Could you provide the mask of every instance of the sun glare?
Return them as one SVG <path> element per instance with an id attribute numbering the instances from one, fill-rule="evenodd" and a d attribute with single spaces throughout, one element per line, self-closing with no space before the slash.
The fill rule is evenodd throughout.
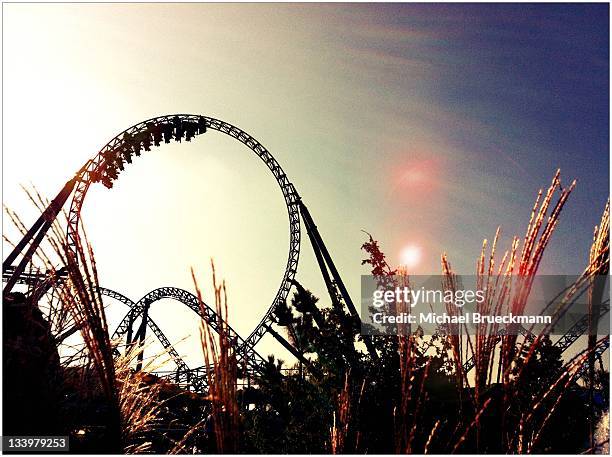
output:
<path id="1" fill-rule="evenodd" d="M 417 266 L 421 262 L 422 253 L 421 248 L 415 245 L 408 245 L 401 250 L 400 257 L 400 261 L 403 266 L 410 268 Z"/>

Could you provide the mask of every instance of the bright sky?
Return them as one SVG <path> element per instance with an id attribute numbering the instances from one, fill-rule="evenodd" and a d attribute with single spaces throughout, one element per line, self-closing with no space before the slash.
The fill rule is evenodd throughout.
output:
<path id="1" fill-rule="evenodd" d="M 607 200 L 609 180 L 608 139 L 608 5 L 500 5 L 180 4 L 4 4 L 3 9 L 3 201 L 30 222 L 35 219 L 18 185 L 31 183 L 51 198 L 80 166 L 118 132 L 149 117 L 177 112 L 209 115 L 231 122 L 257 137 L 275 156 L 306 202 L 355 300 L 359 298 L 363 228 L 379 239 L 393 264 L 408 260 L 416 274 L 439 273 L 439 253 L 446 251 L 459 273 L 472 274 L 483 238 L 491 238 L 500 224 L 505 247 L 513 234 L 523 234 L 538 187 L 547 186 L 556 168 L 561 167 L 566 184 L 576 177 L 579 182 L 543 264 L 544 273 L 578 273 L 584 266 L 593 229 Z M 166 145 L 143 155 L 124 171 L 113 190 L 95 186 L 88 195 L 83 216 L 97 255 L 101 284 L 136 300 L 155 287 L 176 286 L 193 290 L 189 269 L 193 265 L 207 298 L 211 297 L 209 258 L 214 257 L 219 275 L 228 281 L 231 323 L 245 337 L 259 320 L 276 292 L 287 259 L 288 223 L 282 196 L 266 167 L 247 148 L 213 131 L 191 143 Z M 161 302 L 151 312 L 172 342 L 198 330 L 190 312 L 170 302 Z M 322 298 L 325 290 L 308 243 L 303 243 L 298 279 Z M 195 367 L 197 355 L 186 347 Z"/>

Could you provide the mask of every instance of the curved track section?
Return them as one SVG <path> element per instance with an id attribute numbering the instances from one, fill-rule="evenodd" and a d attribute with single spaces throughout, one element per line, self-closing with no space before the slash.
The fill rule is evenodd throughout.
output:
<path id="1" fill-rule="evenodd" d="M 150 316 L 147 318 L 147 325 L 171 357 L 177 366 L 177 371 L 189 371 L 190 369 L 182 359 L 170 342 Z M 99 290 L 101 294 L 114 299 L 126 305 L 131 309 L 135 307 L 136 303 L 127 297 L 115 291 L 101 287 Z"/>
<path id="2" fill-rule="evenodd" d="M 264 358 L 255 350 L 253 346 L 243 339 L 240 336 L 235 330 L 221 319 L 221 318 L 214 310 L 204 303 L 200 307 L 200 302 L 197 297 L 189 292 L 179 288 L 171 287 L 161 287 L 150 292 L 140 299 L 132 308 L 119 325 L 113 336 L 118 337 L 126 334 L 131 321 L 138 317 L 143 315 L 145 308 L 157 301 L 164 299 L 172 299 L 180 302 L 188 307 L 204 320 L 218 333 L 222 325 L 225 327 L 229 339 L 236 348 L 237 361 L 244 364 L 253 371 L 260 372 L 263 368 L 266 362 Z"/>
<path id="3" fill-rule="evenodd" d="M 250 135 L 232 124 L 210 117 L 187 114 L 178 114 L 156 117 L 137 124 L 125 130 L 111 140 L 91 159 L 75 175 L 76 184 L 68 216 L 67 240 L 68 248 L 72 251 L 74 259 L 78 259 L 78 252 L 80 215 L 88 189 L 93 184 L 99 182 L 110 188 L 127 163 L 131 163 L 134 156 L 140 156 L 142 151 L 149 151 L 152 146 L 159 146 L 163 142 L 189 140 L 211 129 L 221 132 L 243 143 L 261 159 L 271 171 L 283 194 L 289 217 L 290 243 L 285 271 L 275 298 L 262 319 L 245 341 L 244 351 L 255 352 L 252 348 L 266 333 L 266 327 L 272 323 L 272 315 L 277 306 L 286 300 L 296 273 L 299 258 L 300 240 L 299 196 L 279 164 L 265 147 Z M 206 312 L 202 317 L 214 327 L 217 314 Z"/>
<path id="4" fill-rule="evenodd" d="M 172 358 L 178 368 L 174 373 L 174 377 L 177 381 L 183 377 L 188 377 L 188 382 L 192 384 L 194 389 L 199 391 L 203 391 L 206 385 L 205 374 L 202 376 L 191 376 L 193 371 L 182 359 L 178 353 L 159 327 L 149 315 L 147 321 L 147 325 L 153 332 L 164 348 Z M 136 303 L 127 297 L 117 292 L 110 289 L 100 287 L 99 290 L 101 294 L 109 297 L 123 303 L 131 309 L 135 307 Z"/>

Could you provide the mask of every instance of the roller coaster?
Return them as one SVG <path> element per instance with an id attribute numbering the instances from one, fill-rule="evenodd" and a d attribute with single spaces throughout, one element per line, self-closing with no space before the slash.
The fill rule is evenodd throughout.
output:
<path id="1" fill-rule="evenodd" d="M 297 271 L 301 241 L 301 222 L 305 227 L 330 296 L 334 303 L 346 307 L 353 318 L 358 320 L 358 314 L 328 250 L 306 206 L 278 162 L 258 140 L 236 126 L 212 117 L 188 114 L 176 114 L 152 118 L 132 126 L 112 138 L 96 155 L 86 162 L 64 186 L 3 262 L 4 295 L 9 294 L 18 283 L 32 285 L 39 295 L 53 286 L 54 282 L 63 280 L 61 274 L 51 275 L 45 272 L 33 272 L 27 268 L 50 227 L 70 198 L 66 236 L 67 249 L 73 254 L 69 258 L 78 259 L 80 216 L 90 186 L 100 183 L 110 190 L 127 164 L 131 164 L 134 158 L 164 143 L 189 141 L 211 130 L 230 136 L 246 146 L 262 160 L 271 172 L 282 193 L 288 214 L 290 239 L 286 266 L 274 299 L 258 324 L 246 338 L 241 337 L 208 305 L 201 306 L 196 296 L 182 289 L 168 287 L 156 289 L 135 302 L 121 294 L 106 288 L 101 288 L 100 292 L 128 306 L 129 310 L 114 333 L 115 338 L 125 337 L 128 344 L 138 341 L 143 342 L 149 327 L 177 365 L 174 379 L 190 383 L 194 390 L 204 390 L 206 382 L 199 369 L 191 370 L 179 356 L 161 330 L 147 314 L 151 304 L 164 298 L 174 299 L 187 306 L 216 331 L 224 324 L 229 330 L 229 337 L 235 346 L 239 364 L 243 363 L 253 373 L 261 372 L 265 361 L 254 348 L 266 333 L 270 334 L 297 358 L 305 361 L 304 356 L 272 328 L 275 309 L 287 299 Z M 142 324 L 134 331 L 134 324 L 139 318 Z"/>
<path id="2" fill-rule="evenodd" d="M 164 143 L 190 141 L 212 130 L 226 135 L 242 143 L 262 160 L 276 181 L 284 198 L 288 216 L 290 238 L 286 265 L 276 295 L 259 322 L 247 337 L 243 338 L 222 319 L 210 306 L 201 304 L 197 297 L 185 290 L 168 286 L 155 289 L 136 301 L 108 288 L 99 288 L 101 294 L 126 305 L 129 309 L 114 333 L 113 338 L 125 338 L 126 344 L 143 343 L 148 328 L 160 342 L 176 365 L 176 369 L 162 375 L 195 391 L 205 391 L 207 386 L 206 370 L 202 367 L 192 369 L 183 361 L 161 329 L 148 314 L 151 304 L 163 299 L 172 299 L 188 307 L 217 332 L 223 324 L 235 349 L 239 363 L 250 376 L 255 376 L 264 370 L 266 362 L 255 348 L 265 334 L 270 334 L 299 360 L 307 362 L 302 354 L 272 327 L 275 323 L 274 312 L 285 302 L 294 283 L 298 266 L 301 244 L 301 225 L 305 229 L 333 305 L 346 308 L 352 319 L 359 320 L 357 311 L 316 225 L 307 207 L 278 162 L 262 144 L 248 133 L 227 122 L 207 116 L 188 114 L 174 114 L 152 118 L 134 125 L 115 136 L 76 172 L 67 182 L 3 262 L 4 297 L 18 284 L 30 285 L 30 293 L 39 297 L 60 281 L 65 280 L 65 271 L 43 272 L 32 269 L 32 257 L 64 207 L 69 204 L 66 233 L 66 247 L 73 255 L 67 256 L 77 263 L 80 244 L 79 228 L 82 210 L 88 190 L 92 185 L 99 184 L 111 189 L 125 167 L 142 154 Z M 565 350 L 585 331 L 581 326 L 563 338 L 561 344 Z M 372 358 L 378 357 L 369 339 L 363 340 Z M 136 329 L 135 324 L 139 319 L 141 324 Z"/>

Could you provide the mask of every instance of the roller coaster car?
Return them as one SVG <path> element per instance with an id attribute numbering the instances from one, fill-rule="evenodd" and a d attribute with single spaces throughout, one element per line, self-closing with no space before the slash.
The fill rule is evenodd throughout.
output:
<path id="1" fill-rule="evenodd" d="M 125 169 L 124 165 L 124 161 L 122 156 L 117 156 L 115 162 L 116 165 L 119 170 L 122 171 Z"/>
<path id="2" fill-rule="evenodd" d="M 116 155 L 115 151 L 111 150 L 107 150 L 102 153 L 103 160 L 104 166 L 104 170 L 108 170 L 109 167 L 114 166 L 116 159 Z"/>
<path id="3" fill-rule="evenodd" d="M 131 134 L 126 132 L 123 137 L 122 142 L 123 149 L 127 151 L 132 149 L 133 137 Z M 131 156 L 131 151 L 130 154 Z M 125 157 L 125 152 L 124 155 Z"/>
<path id="4" fill-rule="evenodd" d="M 107 188 L 110 189 L 114 186 L 113 185 L 112 180 L 107 176 L 103 176 L 101 179 L 102 184 Z"/>
<path id="5" fill-rule="evenodd" d="M 176 115 L 173 119 L 174 135 L 175 140 L 179 142 L 181 142 L 184 132 L 184 127 L 181 119 L 177 116 Z"/>
<path id="6" fill-rule="evenodd" d="M 170 143 L 173 136 L 173 128 L 172 124 L 163 124 L 161 128 L 165 144 L 166 143 Z"/>
<path id="7" fill-rule="evenodd" d="M 131 164 L 132 162 L 132 151 L 130 147 L 128 146 L 124 146 L 121 150 L 121 155 L 128 164 Z"/>
<path id="8" fill-rule="evenodd" d="M 118 173 L 115 164 L 107 164 L 106 171 L 106 175 L 109 179 L 114 180 L 118 178 Z"/>
<path id="9" fill-rule="evenodd" d="M 144 132 L 140 135 L 142 135 L 142 144 L 145 151 L 150 151 L 151 149 L 151 138 L 149 133 L 148 132 Z"/>
<path id="10" fill-rule="evenodd" d="M 94 170 L 90 172 L 89 177 L 90 175 L 90 180 L 95 183 L 100 181 L 101 177 L 101 173 L 99 171 L 95 170 Z"/>
<path id="11" fill-rule="evenodd" d="M 162 137 L 162 131 L 159 125 L 153 124 L 154 123 L 149 123 L 148 125 L 147 123 L 147 128 L 148 132 L 152 135 L 153 139 L 153 142 L 156 147 L 160 145 L 163 138 Z"/>
<path id="12" fill-rule="evenodd" d="M 185 140 L 189 142 L 197 133 L 198 128 L 196 123 L 192 122 L 186 122 L 184 123 L 185 129 Z"/>
<path id="13" fill-rule="evenodd" d="M 134 152 L 135 156 L 140 157 L 141 153 L 140 155 L 141 146 L 140 139 L 136 137 L 134 137 L 131 142 L 131 145 Z"/>
<path id="14" fill-rule="evenodd" d="M 197 122 L 198 134 L 202 134 L 206 132 L 206 121 L 204 117 L 200 117 Z"/>

